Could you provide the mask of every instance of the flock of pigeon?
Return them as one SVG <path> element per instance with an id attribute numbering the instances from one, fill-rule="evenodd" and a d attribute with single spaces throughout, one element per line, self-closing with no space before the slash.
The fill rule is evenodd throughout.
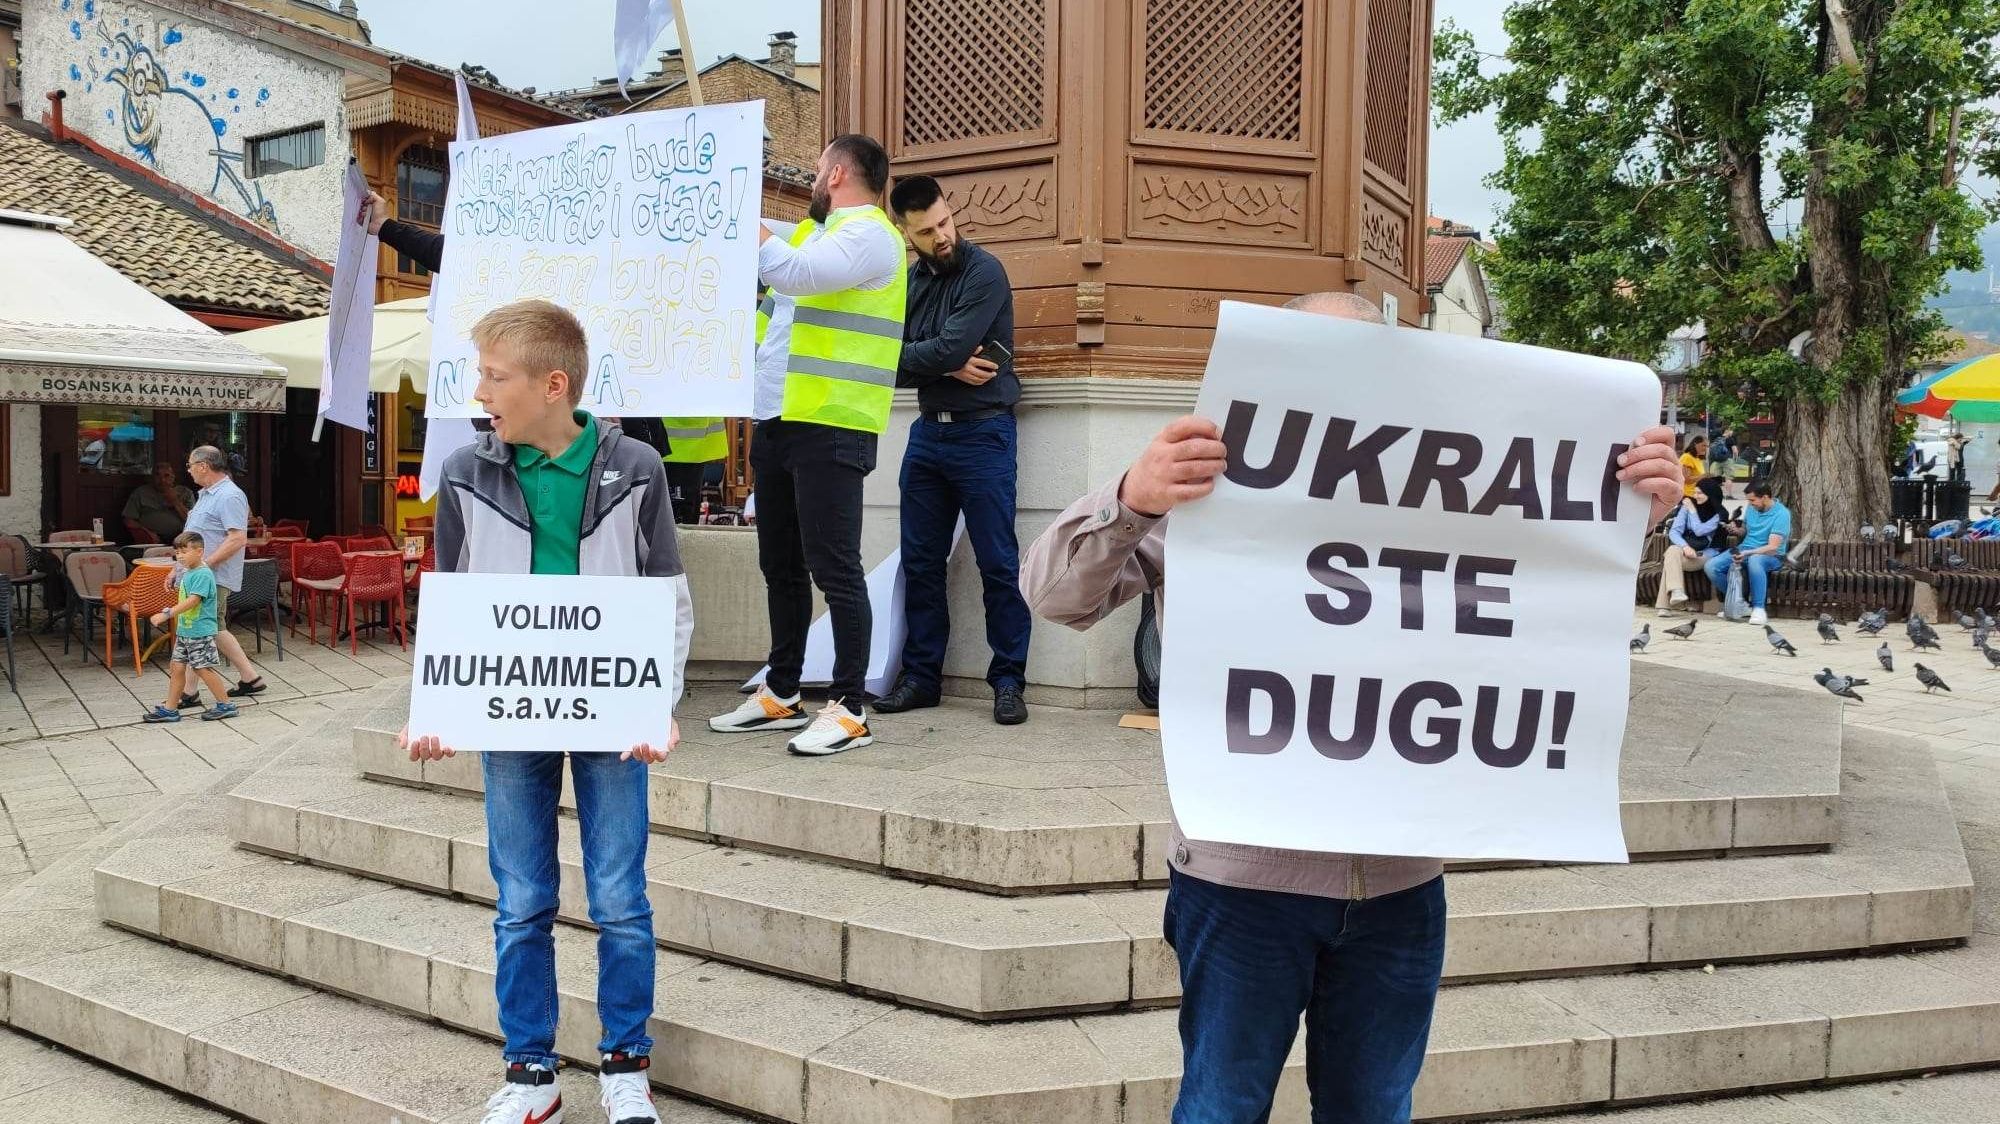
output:
<path id="1" fill-rule="evenodd" d="M 2000 651 L 1988 645 L 2000 627 L 2000 623 L 1983 608 L 1975 608 L 1972 613 L 1958 615 L 1958 624 L 1970 636 L 1974 649 L 1982 653 L 1992 668 L 2000 668 Z M 1835 673 L 1829 666 L 1814 675 L 1814 680 L 1833 695 L 1859 702 L 1864 698 L 1853 688 L 1870 685 L 1867 679 Z M 1938 632 L 1918 613 L 1912 613 L 1905 626 L 1914 651 L 1943 650 Z M 1875 638 L 1888 626 L 1886 609 L 1862 613 L 1855 627 L 1858 633 Z M 1913 662 L 1915 676 L 1926 692 L 1951 690 L 1939 675 L 1921 662 Z M 1816 628 L 1822 644 L 1841 642 L 1837 624 L 1830 614 L 1820 613 Z M 1774 652 L 1796 658 L 1796 647 L 1767 623 L 1762 629 Z M 1664 629 L 1663 633 L 1683 641 L 1692 640 L 1699 618 L 1691 618 L 1676 627 Z M 1650 624 L 1645 624 L 1629 643 L 1632 654 L 1642 653 L 1651 641 Z M 1894 657 L 1886 640 L 1876 649 L 1876 658 L 1885 672 L 1894 673 Z"/>

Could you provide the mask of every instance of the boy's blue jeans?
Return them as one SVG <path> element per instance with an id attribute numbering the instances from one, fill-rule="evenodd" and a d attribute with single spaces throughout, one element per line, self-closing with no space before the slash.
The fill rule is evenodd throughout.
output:
<path id="1" fill-rule="evenodd" d="M 1372 899 L 1348 900 L 1221 886 L 1173 870 L 1163 932 L 1178 956 L 1183 990 L 1179 1021 L 1185 1064 L 1173 1124 L 1267 1124 L 1281 1073 L 1304 1015 L 1307 1075 L 1313 1124 L 1409 1124 L 1413 1089 L 1422 1066 L 1444 958 L 1446 909 L 1443 879 Z"/>
<path id="2" fill-rule="evenodd" d="M 1775 554 L 1748 555 L 1742 559 L 1744 565 L 1746 594 L 1752 609 L 1766 607 L 1768 575 L 1783 566 L 1784 556 Z M 1732 557 L 1728 552 L 1721 552 L 1710 558 L 1703 566 L 1718 594 L 1727 588 L 1728 572 Z"/>
<path id="3" fill-rule="evenodd" d="M 649 1054 L 653 1043 L 645 1032 L 653 1008 L 656 952 L 644 869 L 648 837 L 647 766 L 612 753 L 488 753 L 483 755 L 489 865 L 498 889 L 496 994 L 506 1062 L 554 1067 L 558 1010 L 553 932 L 558 906 L 557 817 L 564 760 L 567 755 L 574 782 L 590 916 L 599 929 L 597 1006 L 603 1029 L 600 1053 Z"/>

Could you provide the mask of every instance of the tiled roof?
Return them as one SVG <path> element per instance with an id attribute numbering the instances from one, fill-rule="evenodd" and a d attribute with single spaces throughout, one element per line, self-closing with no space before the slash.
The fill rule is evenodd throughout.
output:
<path id="1" fill-rule="evenodd" d="M 1425 268 L 1426 288 L 1442 287 L 1475 240 L 1468 237 L 1452 237 L 1431 235 L 1426 238 Z"/>
<path id="2" fill-rule="evenodd" d="M 253 234 L 232 229 L 228 220 L 210 215 L 135 176 L 11 123 L 0 123 L 0 207 L 70 218 L 75 224 L 63 231 L 85 249 L 164 300 L 180 306 L 292 318 L 322 315 L 327 311 L 329 284 L 316 272 L 257 245 Z"/>

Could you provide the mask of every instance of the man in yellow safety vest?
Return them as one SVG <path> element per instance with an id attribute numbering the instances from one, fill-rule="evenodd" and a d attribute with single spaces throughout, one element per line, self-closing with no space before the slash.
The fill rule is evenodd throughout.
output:
<path id="1" fill-rule="evenodd" d="M 793 753 L 822 756 L 868 745 L 867 679 L 872 621 L 860 551 L 864 478 L 876 465 L 878 436 L 886 429 L 902 344 L 907 281 L 903 236 L 878 204 L 887 185 L 890 161 L 879 142 L 856 133 L 833 138 L 817 163 L 808 219 L 792 227 L 768 221 L 759 228 L 759 275 L 769 294 L 760 306 L 751 464 L 754 473 L 760 567 L 765 578 L 772 640 L 766 682 L 745 704 L 709 722 L 716 732 L 799 731 L 787 745 Z M 815 583 L 826 598 L 835 652 L 827 704 L 814 717 L 804 707 L 799 691 Z"/>
<path id="2" fill-rule="evenodd" d="M 692 524 L 697 521 L 702 500 L 705 465 L 726 459 L 728 455 L 728 440 L 724 417 L 661 417 L 660 421 L 669 443 L 662 459 L 677 523 Z"/>

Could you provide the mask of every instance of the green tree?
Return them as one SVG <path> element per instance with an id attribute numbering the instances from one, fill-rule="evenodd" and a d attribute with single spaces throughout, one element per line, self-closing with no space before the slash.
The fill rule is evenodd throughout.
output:
<path id="1" fill-rule="evenodd" d="M 1654 357 L 1674 328 L 1703 323 L 1711 350 L 1693 379 L 1703 403 L 1735 419 L 1769 410 L 1778 425 L 1774 487 L 1796 512 L 1801 530 L 1836 539 L 1887 511 L 1894 396 L 1901 371 L 1941 350 L 1942 320 L 1923 306 L 1949 270 L 1980 268 L 1977 234 L 2000 211 L 1965 192 L 1958 179 L 1969 165 L 1992 171 L 1994 121 L 1982 103 L 2000 91 L 1993 37 L 2000 31 L 2000 2 L 1989 0 L 1522 0 L 1507 8 L 1505 59 L 1482 57 L 1468 33 L 1447 22 L 1435 38 L 1434 103 L 1445 122 L 1492 108 L 1505 144 L 1504 167 L 1488 182 L 1511 195 L 1495 230 L 1498 249 L 1486 265 L 1519 340 L 1595 354 Z M 1795 228 L 1772 223 L 1781 206 L 1802 217 Z"/>

